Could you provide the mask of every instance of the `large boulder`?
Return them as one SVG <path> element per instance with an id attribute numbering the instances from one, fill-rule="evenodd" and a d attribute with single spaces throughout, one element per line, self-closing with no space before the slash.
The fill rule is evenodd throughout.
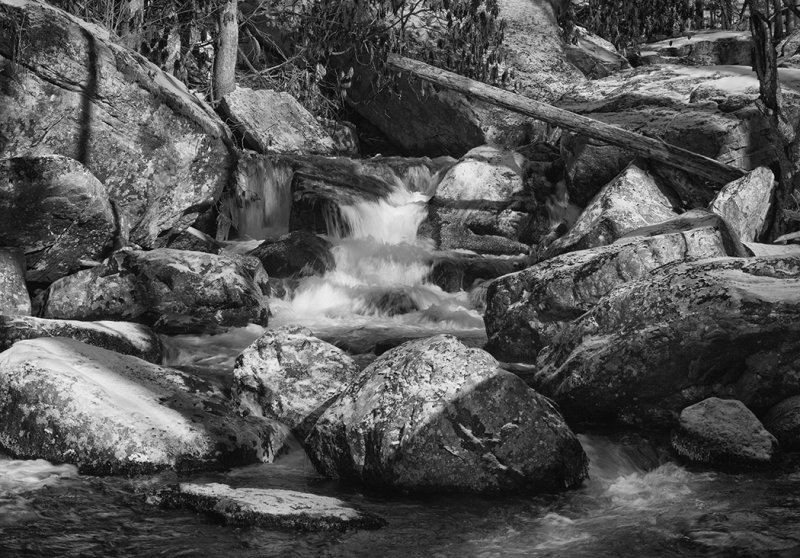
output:
<path id="1" fill-rule="evenodd" d="M 317 469 L 325 475 L 357 481 L 373 486 L 410 492 L 446 491 L 508 493 L 562 490 L 577 486 L 586 475 L 586 457 L 578 441 L 549 401 L 524 385 L 519 378 L 500 369 L 493 357 L 478 349 L 469 349 L 451 336 L 440 336 L 409 342 L 382 355 L 361 374 L 320 417 L 306 441 L 308 452 Z"/>
<path id="2" fill-rule="evenodd" d="M 251 147 L 262 153 L 313 153 L 332 156 L 337 150 L 333 140 L 311 114 L 289 93 L 270 90 L 254 90 L 247 88 L 236 88 L 236 90 L 223 97 L 220 108 L 233 127 Z"/>
<path id="3" fill-rule="evenodd" d="M 64 156 L 53 155 L 42 157 L 21 157 L 0 160 L 0 243 L 18 247 L 25 252 L 28 280 L 35 282 L 51 282 L 78 270 L 82 260 L 100 260 L 110 249 L 117 233 L 117 223 L 105 187 L 79 162 Z"/>
<path id="4" fill-rule="evenodd" d="M 104 185 L 118 212 L 121 235 L 146 248 L 159 244 L 159 235 L 193 224 L 199 212 L 213 204 L 229 178 L 231 160 L 228 146 L 232 144 L 229 131 L 212 109 L 189 92 L 182 84 L 137 54 L 114 43 L 108 32 L 45 3 L 32 0 L 0 0 L 0 151 L 6 157 L 56 154 L 78 160 Z"/>
<path id="5" fill-rule="evenodd" d="M 722 216 L 729 224 L 743 242 L 756 242 L 767 224 L 767 218 L 773 193 L 773 182 L 774 176 L 771 170 L 765 167 L 759 167 L 743 177 L 732 182 L 723 187 L 709 206 L 709 210 Z"/>
<path id="6" fill-rule="evenodd" d="M 800 392 L 800 370 L 795 366 L 800 355 L 800 257 L 763 257 L 759 258 L 721 258 L 665 266 L 642 280 L 619 286 L 561 332 L 556 341 L 539 353 L 537 371 L 530 379 L 531 386 L 557 401 L 566 415 L 572 417 L 672 424 L 680 410 L 710 396 L 737 398 L 758 413 L 784 399 Z"/>
<path id="7" fill-rule="evenodd" d="M 138 323 L 107 321 L 93 322 L 70 320 L 52 320 L 28 316 L 0 316 L 0 351 L 8 350 L 16 341 L 48 337 L 65 337 L 122 354 L 134 356 L 144 360 L 158 364 L 162 362 L 163 348 L 160 338 L 148 327 Z"/>
<path id="8" fill-rule="evenodd" d="M 284 443 L 284 435 L 279 425 L 259 417 L 241 418 L 230 411 L 229 403 L 220 390 L 200 378 L 152 364 L 142 360 L 64 338 L 22 340 L 0 355 L 0 446 L 20 457 L 71 463 L 87 474 L 142 474 L 168 469 L 183 471 L 222 468 L 272 460 Z"/>
<path id="9" fill-rule="evenodd" d="M 126 249 L 115 253 L 100 266 L 63 278 L 52 284 L 47 292 L 42 312 L 43 317 L 61 319 L 135 321 L 149 325 L 160 331 L 180 332 L 195 331 L 214 331 L 221 326 L 241 326 L 251 323 L 266 325 L 268 317 L 267 304 L 253 274 L 237 259 L 228 256 L 168 249 L 145 251 Z"/>
<path id="10" fill-rule="evenodd" d="M 519 241 L 523 231 L 530 217 L 527 211 L 530 196 L 526 194 L 525 181 L 527 160 L 518 153 L 491 146 L 482 146 L 471 150 L 455 165 L 448 170 L 440 182 L 430 203 L 429 223 L 424 228 L 437 242 L 441 249 L 467 249 L 481 253 L 504 254 L 527 253 L 528 247 Z"/>
<path id="11" fill-rule="evenodd" d="M 659 185 L 651 173 L 642 164 L 632 163 L 598 193 L 589 203 L 573 226 L 566 235 L 555 240 L 545 249 L 544 258 L 549 258 L 567 252 L 610 244 L 625 234 L 644 226 L 657 224 L 675 217 L 674 202 Z"/>
<path id="12" fill-rule="evenodd" d="M 654 236 L 635 237 L 606 246 L 568 253 L 539 263 L 520 272 L 507 275 L 490 283 L 487 294 L 487 307 L 484 316 L 488 338 L 486 349 L 501 360 L 516 362 L 535 362 L 538 352 L 544 347 L 553 343 L 556 336 L 568 323 L 592 308 L 603 297 L 619 285 L 647 277 L 651 271 L 669 263 L 727 255 L 719 231 L 711 226 L 686 231 Z"/>
<path id="13" fill-rule="evenodd" d="M 630 68 L 628 60 L 617 51 L 613 44 L 579 26 L 575 26 L 571 39 L 565 48 L 567 60 L 589 78 L 594 79 L 606 77 L 615 72 Z"/>
<path id="14" fill-rule="evenodd" d="M 796 395 L 788 398 L 778 403 L 768 410 L 762 419 L 766 429 L 777 438 L 782 448 L 795 451 L 800 449 L 800 395 Z"/>
<path id="15" fill-rule="evenodd" d="M 239 525 L 258 525 L 270 528 L 288 528 L 308 531 L 329 530 L 343 530 L 351 528 L 375 529 L 384 525 L 385 521 L 378 517 L 358 510 L 335 498 L 281 489 L 249 488 L 232 488 L 228 485 L 216 483 L 206 484 L 181 483 L 164 487 L 148 497 L 148 502 L 164 507 L 189 509 L 207 514 L 228 524 Z"/>
<path id="16" fill-rule="evenodd" d="M 327 240 L 317 235 L 307 231 L 295 231 L 273 239 L 266 240 L 247 254 L 259 258 L 269 276 L 278 278 L 301 277 L 312 275 L 322 275 L 326 272 L 335 268 L 335 261 L 332 251 L 332 244 Z"/>
<path id="17" fill-rule="evenodd" d="M 0 247 L 0 314 L 11 315 L 31 315 L 31 300 L 26 286 L 25 275 L 25 264 L 24 255 L 20 249 Z"/>
<path id="18" fill-rule="evenodd" d="M 305 438 L 312 426 L 333 400 L 355 378 L 360 368 L 344 351 L 313 336 L 310 330 L 300 327 L 285 327 L 277 330 L 270 330 L 243 351 L 237 358 L 233 373 L 232 399 L 238 407 L 253 414 L 276 419 L 293 429 L 301 439 Z"/>
<path id="19" fill-rule="evenodd" d="M 778 442 L 774 436 L 767 431 L 759 420 L 741 401 L 711 397 L 688 407 L 681 411 L 677 427 L 672 437 L 672 445 L 678 454 L 693 461 L 728 467 L 739 465 L 765 465 L 774 460 L 778 450 Z"/>

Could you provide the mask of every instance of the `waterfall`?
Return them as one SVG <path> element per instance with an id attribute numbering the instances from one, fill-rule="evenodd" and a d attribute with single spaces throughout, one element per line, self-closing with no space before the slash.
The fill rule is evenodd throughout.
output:
<path id="1" fill-rule="evenodd" d="M 240 239 L 251 239 L 262 240 L 268 237 L 281 235 L 289 231 L 289 220 L 292 200 L 291 189 L 293 170 L 288 163 L 265 158 L 243 157 L 238 166 L 236 178 L 236 210 L 232 211 L 232 221 L 238 232 Z"/>

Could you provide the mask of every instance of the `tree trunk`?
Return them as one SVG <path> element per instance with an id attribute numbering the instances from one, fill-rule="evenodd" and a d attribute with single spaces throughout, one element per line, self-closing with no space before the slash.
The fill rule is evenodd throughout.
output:
<path id="1" fill-rule="evenodd" d="M 774 28 L 773 37 L 776 43 L 782 40 L 784 36 L 784 25 L 782 0 L 773 0 L 774 24 Z"/>
<path id="2" fill-rule="evenodd" d="M 219 23 L 219 31 L 214 63 L 213 85 L 213 100 L 218 101 L 236 89 L 235 72 L 238 50 L 238 37 L 237 0 L 224 0 L 220 8 Z"/>
<path id="3" fill-rule="evenodd" d="M 640 134 L 580 115 L 449 72 L 418 61 L 391 54 L 386 61 L 389 69 L 406 72 L 414 76 L 504 108 L 520 113 L 610 144 L 624 148 L 632 153 L 646 157 L 697 175 L 715 184 L 725 184 L 740 177 L 744 174 L 741 170 L 704 156 Z"/>

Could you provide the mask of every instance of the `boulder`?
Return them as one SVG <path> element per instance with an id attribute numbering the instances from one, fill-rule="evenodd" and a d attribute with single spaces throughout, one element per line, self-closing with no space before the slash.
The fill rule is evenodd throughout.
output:
<path id="1" fill-rule="evenodd" d="M 458 251 L 437 253 L 432 263 L 428 281 L 438 286 L 447 292 L 469 291 L 475 286 L 504 275 L 523 270 L 531 264 L 531 258 L 527 256 L 497 256 L 477 255 Z"/>
<path id="2" fill-rule="evenodd" d="M 768 244 L 745 242 L 743 244 L 747 252 L 747 256 L 779 256 L 777 255 L 789 256 L 793 255 L 800 256 L 800 245 L 796 244 L 789 244 L 785 245 L 775 244 Z"/>
<path id="3" fill-rule="evenodd" d="M 332 244 L 324 238 L 307 231 L 295 231 L 273 239 L 266 240 L 247 254 L 256 257 L 260 260 L 269 276 L 278 278 L 301 277 L 312 275 L 321 275 L 335 268 L 336 263 L 332 251 Z"/>
<path id="4" fill-rule="evenodd" d="M 631 68 L 628 60 L 617 51 L 613 44 L 579 26 L 575 26 L 571 40 L 565 47 L 566 59 L 587 77 L 593 79 L 606 77 L 615 72 Z"/>
<path id="5" fill-rule="evenodd" d="M 63 319 L 98 320 L 105 319 L 131 321 L 147 324 L 159 331 L 190 332 L 216 331 L 220 326 L 243 326 L 249 323 L 267 325 L 268 307 L 253 274 L 238 260 L 227 256 L 167 249 L 144 251 L 126 249 L 115 253 L 100 266 L 63 278 L 52 284 L 47 292 L 42 314 L 44 318 Z"/>
<path id="6" fill-rule="evenodd" d="M 78 160 L 104 185 L 119 214 L 120 235 L 144 247 L 158 246 L 161 234 L 193 224 L 198 214 L 215 202 L 229 178 L 231 161 L 228 145 L 233 145 L 229 130 L 211 108 L 189 92 L 181 83 L 136 53 L 116 44 L 108 32 L 45 3 L 32 0 L 0 0 L 0 152 L 6 157 L 56 154 Z"/>
<path id="7" fill-rule="evenodd" d="M 578 486 L 587 474 L 587 459 L 577 439 L 548 400 L 526 387 L 520 378 L 500 369 L 492 357 L 479 349 L 469 349 L 452 336 L 440 335 L 406 343 L 382 355 L 362 372 L 321 416 L 306 441 L 308 453 L 318 470 L 328 476 L 357 481 L 374 487 L 411 492 L 437 492 L 446 491 L 496 493 L 555 491 Z"/>
<path id="8" fill-rule="evenodd" d="M 688 33 L 681 37 L 676 37 L 642 45 L 640 49 L 640 57 L 655 63 L 674 62 L 694 66 L 733 65 L 740 66 L 753 66 L 753 42 L 751 33 L 747 31 L 723 30 L 707 30 Z"/>
<path id="9" fill-rule="evenodd" d="M 800 257 L 763 257 L 759 258 L 720 258 L 664 266 L 643 280 L 619 286 L 561 332 L 556 341 L 539 353 L 536 371 L 529 380 L 534 388 L 557 401 L 567 417 L 586 419 L 615 419 L 637 423 L 673 424 L 678 413 L 687 406 L 712 396 L 738 399 L 758 413 L 786 398 L 800 393 L 800 372 L 795 364 L 800 356 Z"/>
<path id="10" fill-rule="evenodd" d="M 68 320 L 52 320 L 28 316 L 0 316 L 0 351 L 4 351 L 20 340 L 48 337 L 64 337 L 122 354 L 129 355 L 158 364 L 162 362 L 163 348 L 160 338 L 149 327 L 135 323 L 108 321 L 92 322 Z"/>
<path id="11" fill-rule="evenodd" d="M 501 360 L 515 362 L 535 362 L 539 350 L 554 342 L 558 333 L 570 322 L 594 307 L 600 299 L 619 285 L 645 278 L 654 270 L 666 264 L 697 259 L 725 256 L 726 252 L 719 231 L 710 226 L 681 232 L 632 238 L 609 245 L 565 254 L 539 263 L 520 272 L 507 275 L 489 283 L 484 319 L 489 340 L 485 349 Z"/>
<path id="12" fill-rule="evenodd" d="M 800 450 L 800 395 L 796 395 L 788 398 L 774 405 L 762 418 L 763 423 L 765 427 L 770 433 L 776 437 L 783 449 L 791 451 L 795 451 Z"/>
<path id="13" fill-rule="evenodd" d="M 1 247 L 0 252 L 0 314 L 11 315 L 31 315 L 31 300 L 26 286 L 25 275 L 25 262 L 24 255 L 20 249 Z"/>
<path id="14" fill-rule="evenodd" d="M 166 469 L 182 471 L 225 468 L 259 462 L 270 462 L 283 445 L 285 437 L 280 426 L 260 417 L 241 418 L 230 411 L 228 401 L 220 390 L 200 378 L 152 364 L 142 360 L 64 338 L 45 338 L 21 341 L 0 355 L 0 445 L 16 456 L 72 463 L 84 474 L 147 474 Z"/>
<path id="15" fill-rule="evenodd" d="M 221 111 L 230 122 L 234 130 L 240 134 L 248 145 L 262 153 L 309 153 L 327 155 L 336 154 L 336 147 L 333 140 L 312 115 L 293 97 L 288 93 L 271 90 L 255 90 L 237 87 L 235 91 L 224 96 L 220 104 Z"/>
<path id="16" fill-rule="evenodd" d="M 767 222 L 767 218 L 774 189 L 773 184 L 774 176 L 771 170 L 765 167 L 759 167 L 743 177 L 732 182 L 723 187 L 709 206 L 709 210 L 722 216 L 729 224 L 743 242 L 753 242 L 757 241 Z"/>
<path id="17" fill-rule="evenodd" d="M 640 164 L 632 163 L 598 193 L 590 202 L 567 234 L 553 241 L 544 251 L 544 258 L 550 258 L 563 253 L 610 244 L 625 234 L 644 226 L 656 224 L 667 220 L 675 216 L 673 200 L 660 188 L 653 176 Z"/>
<path id="18" fill-rule="evenodd" d="M 289 490 L 256 488 L 232 488 L 228 485 L 216 483 L 205 484 L 181 483 L 164 487 L 148 498 L 148 502 L 162 507 L 187 509 L 208 514 L 229 524 L 238 525 L 258 525 L 269 528 L 285 528 L 309 531 L 330 530 L 342 530 L 355 528 L 378 529 L 387 523 L 379 517 L 354 509 L 339 499 Z"/>
<path id="19" fill-rule="evenodd" d="M 0 160 L 0 243 L 21 248 L 25 254 L 28 281 L 48 283 L 79 270 L 82 260 L 102 259 L 112 246 L 117 233 L 117 224 L 105 187 L 80 163 L 67 157 L 53 155 L 41 157 L 20 157 Z"/>
<path id="20" fill-rule="evenodd" d="M 312 332 L 306 328 L 289 326 L 267 332 L 242 352 L 237 358 L 233 373 L 232 399 L 239 408 L 258 416 L 264 416 L 276 419 L 293 429 L 303 440 L 315 422 L 336 397 L 359 372 L 358 366 L 344 351 L 313 336 Z"/>
<path id="21" fill-rule="evenodd" d="M 778 443 L 775 437 L 767 431 L 759 420 L 741 401 L 721 399 L 712 397 L 683 409 L 680 415 L 678 425 L 672 437 L 672 445 L 679 455 L 693 461 L 723 466 L 748 465 L 764 465 L 772 462 L 778 451 Z"/>
<path id="22" fill-rule="evenodd" d="M 456 164 L 449 169 L 440 182 L 430 203 L 429 224 L 425 228 L 438 243 L 441 249 L 467 249 L 482 253 L 514 255 L 527 252 L 529 247 L 518 241 L 530 217 L 526 210 L 531 203 L 525 189 L 526 159 L 518 153 L 490 146 L 482 146 L 471 150 Z"/>

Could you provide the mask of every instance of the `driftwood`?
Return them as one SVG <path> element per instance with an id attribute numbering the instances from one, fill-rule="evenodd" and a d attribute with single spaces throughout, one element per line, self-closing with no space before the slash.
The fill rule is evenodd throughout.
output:
<path id="1" fill-rule="evenodd" d="M 675 146 L 653 138 L 645 136 L 577 114 L 446 71 L 415 60 L 391 54 L 387 61 L 388 68 L 408 73 L 418 78 L 465 94 L 500 107 L 535 118 L 593 139 L 624 148 L 632 153 L 651 159 L 696 175 L 717 184 L 725 184 L 743 176 L 743 171 L 710 158 Z"/>

